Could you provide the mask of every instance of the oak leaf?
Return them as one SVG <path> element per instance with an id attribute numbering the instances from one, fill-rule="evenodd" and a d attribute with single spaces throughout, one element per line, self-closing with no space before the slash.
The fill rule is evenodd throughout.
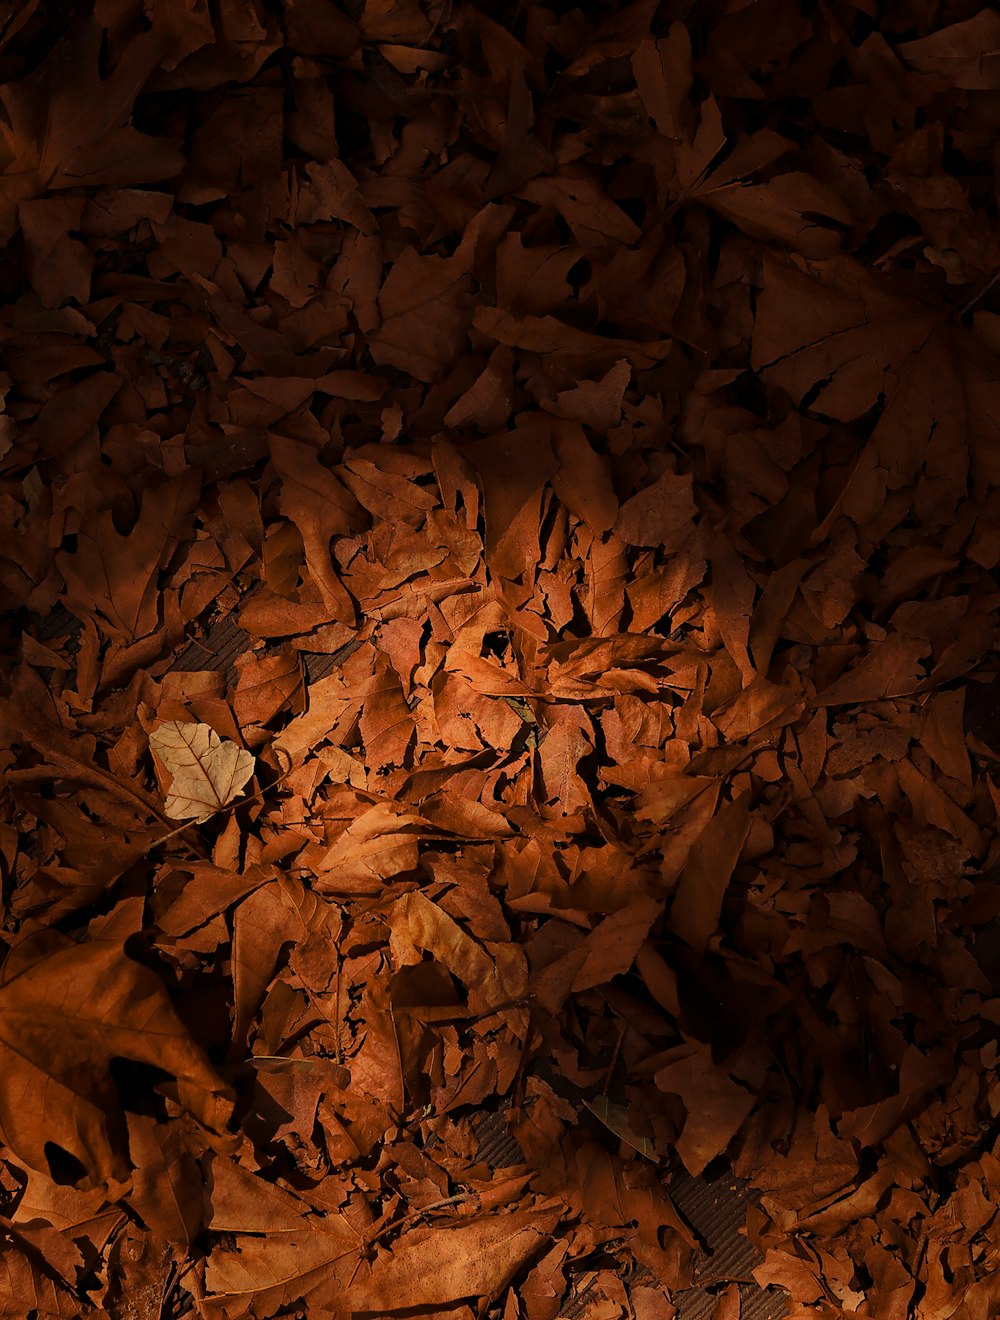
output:
<path id="1" fill-rule="evenodd" d="M 344 1315 L 333 1299 L 351 1287 L 351 1276 L 359 1272 L 359 1231 L 344 1212 L 313 1214 L 308 1203 L 278 1183 L 271 1183 L 228 1160 L 213 1159 L 206 1189 L 206 1228 L 215 1236 L 205 1268 L 205 1285 L 213 1315 L 270 1315 L 292 1302 L 308 1302 L 311 1314 Z"/>
<path id="2" fill-rule="evenodd" d="M 191 819 L 199 824 L 235 800 L 254 773 L 255 757 L 232 741 L 223 739 L 207 724 L 167 721 L 158 727 L 150 737 L 150 748 L 171 775 L 171 782 L 165 805 L 166 814 L 174 819 Z"/>
<path id="3" fill-rule="evenodd" d="M 5 1142 L 26 1167 L 46 1173 L 51 1143 L 74 1158 L 83 1168 L 76 1185 L 85 1190 L 112 1178 L 123 1180 L 130 1170 L 122 1138 L 122 1111 L 109 1063 L 116 1058 L 156 1067 L 174 1075 L 175 1097 L 206 1126 L 219 1132 L 228 1120 L 230 1107 L 223 1095 L 223 1084 L 172 1008 L 162 983 L 152 971 L 126 956 L 119 941 L 94 940 L 81 946 L 54 944 L 47 931 L 43 937 L 25 940 L 6 957 L 0 987 L 0 1127 Z"/>

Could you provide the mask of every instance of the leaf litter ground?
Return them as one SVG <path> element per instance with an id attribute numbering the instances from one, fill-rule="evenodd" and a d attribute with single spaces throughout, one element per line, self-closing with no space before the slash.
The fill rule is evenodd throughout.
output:
<path id="1" fill-rule="evenodd" d="M 1000 290 L 995 187 L 1000 17 L 973 4 L 638 3 L 589 6 L 318 0 L 51 4 L 7 5 L 0 38 L 3 415 L 0 419 L 0 588 L 3 604 L 0 1040 L 0 1315 L 15 1317 L 473 1316 L 989 1320 L 1000 1307 L 1000 1131 L 996 688 L 1000 544 Z M 727 1197 L 746 1235 L 716 1231 Z"/>

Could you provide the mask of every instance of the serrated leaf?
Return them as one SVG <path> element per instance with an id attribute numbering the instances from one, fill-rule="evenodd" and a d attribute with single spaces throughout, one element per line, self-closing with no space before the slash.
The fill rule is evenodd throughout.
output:
<path id="1" fill-rule="evenodd" d="M 168 721 L 158 727 L 150 737 L 150 747 L 172 777 L 165 804 L 165 813 L 173 819 L 189 819 L 201 823 L 235 800 L 254 773 L 255 757 L 232 741 L 223 739 L 207 724 Z"/>

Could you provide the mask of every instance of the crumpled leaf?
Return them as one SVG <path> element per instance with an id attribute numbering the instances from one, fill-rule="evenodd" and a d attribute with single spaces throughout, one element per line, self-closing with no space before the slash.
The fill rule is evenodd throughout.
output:
<path id="1" fill-rule="evenodd" d="M 163 764 L 172 777 L 165 805 L 166 814 L 175 819 L 190 819 L 197 823 L 203 822 L 236 799 L 254 773 L 255 759 L 252 754 L 231 741 L 222 738 L 207 724 L 167 721 L 156 729 L 150 737 L 150 748 Z"/>

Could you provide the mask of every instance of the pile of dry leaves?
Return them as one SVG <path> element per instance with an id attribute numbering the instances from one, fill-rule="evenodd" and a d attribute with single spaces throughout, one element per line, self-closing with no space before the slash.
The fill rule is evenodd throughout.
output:
<path id="1" fill-rule="evenodd" d="M 743 0 L 571 4 L 430 0 L 17 0 L 0 6 L 0 390 L 2 933 L 0 976 L 0 1315 L 14 1319 L 416 1316 L 665 1320 L 684 1311 L 701 1242 L 671 1195 L 675 1180 L 728 1168 L 760 1193 L 748 1216 L 758 1284 L 797 1318 L 988 1320 L 1000 1310 L 1000 1004 L 969 940 L 999 914 L 996 750 L 964 721 L 966 699 L 996 665 L 1000 596 L 1000 241 L 997 228 L 1000 15 L 975 3 Z M 738 1280 L 708 1301 L 716 1320 L 749 1315 Z"/>

